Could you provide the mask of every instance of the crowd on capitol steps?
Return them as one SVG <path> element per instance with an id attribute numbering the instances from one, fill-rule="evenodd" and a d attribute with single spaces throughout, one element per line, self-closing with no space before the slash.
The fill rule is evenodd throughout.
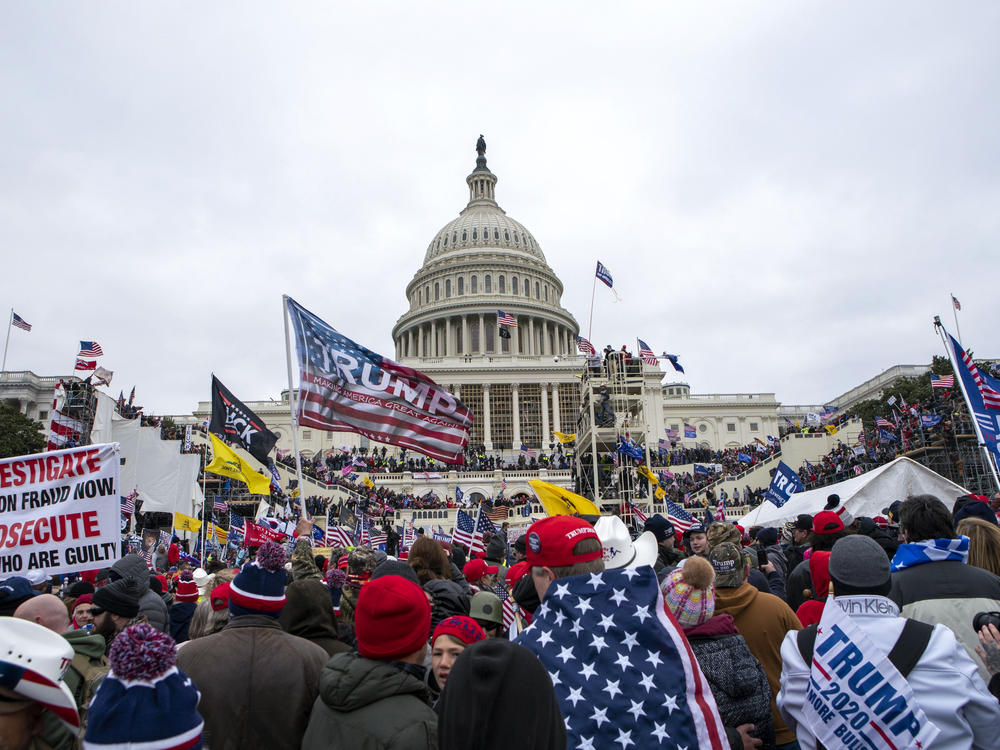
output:
<path id="1" fill-rule="evenodd" d="M 262 542 L 238 570 L 213 559 L 204 569 L 172 543 L 164 561 L 129 552 L 105 569 L 64 576 L 6 577 L 0 581 L 0 749 L 211 748 L 522 750 L 688 748 L 1000 748 L 1000 495 L 988 496 L 886 498 L 882 515 L 855 518 L 835 494 L 821 511 L 774 527 L 743 528 L 730 522 L 693 523 L 682 533 L 660 514 L 631 530 L 619 516 L 549 515 L 508 540 L 509 527 L 473 550 L 420 534 L 394 556 L 369 546 L 314 549 L 312 522 L 303 517 L 289 543 Z"/>

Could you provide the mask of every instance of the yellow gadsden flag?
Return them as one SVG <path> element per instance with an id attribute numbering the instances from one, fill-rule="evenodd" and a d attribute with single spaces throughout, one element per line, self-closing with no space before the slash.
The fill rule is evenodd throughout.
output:
<path id="1" fill-rule="evenodd" d="M 186 531 L 194 533 L 198 533 L 203 523 L 195 518 L 174 511 L 173 518 L 173 527 L 175 531 Z"/>
<path id="2" fill-rule="evenodd" d="M 574 442 L 576 438 L 576 433 L 570 434 L 553 431 L 553 435 L 563 444 Z"/>
<path id="3" fill-rule="evenodd" d="M 270 479 L 258 473 L 245 461 L 214 435 L 210 433 L 213 456 L 212 462 L 206 467 L 205 471 L 238 480 L 247 484 L 251 494 L 269 495 Z"/>
<path id="4" fill-rule="evenodd" d="M 601 511 L 592 501 L 562 488 L 557 485 L 539 480 L 528 480 L 540 502 L 549 516 L 578 514 L 583 515 L 600 515 Z"/>
<path id="5" fill-rule="evenodd" d="M 365 476 L 362 480 L 362 485 L 370 489 L 375 487 L 374 483 L 369 476 Z"/>
<path id="6" fill-rule="evenodd" d="M 651 471 L 646 465 L 640 465 L 636 467 L 637 473 L 641 476 L 649 481 L 652 485 L 657 485 L 659 481 L 658 479 Z"/>

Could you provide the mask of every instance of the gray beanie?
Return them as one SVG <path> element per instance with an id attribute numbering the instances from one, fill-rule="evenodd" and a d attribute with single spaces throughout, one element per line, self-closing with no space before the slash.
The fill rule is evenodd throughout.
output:
<path id="1" fill-rule="evenodd" d="M 849 535 L 838 540 L 833 546 L 829 562 L 829 573 L 834 584 L 840 584 L 841 589 L 847 588 L 851 593 L 881 593 L 888 588 L 890 581 L 890 566 L 888 557 L 880 545 L 870 537 L 863 535 Z"/>

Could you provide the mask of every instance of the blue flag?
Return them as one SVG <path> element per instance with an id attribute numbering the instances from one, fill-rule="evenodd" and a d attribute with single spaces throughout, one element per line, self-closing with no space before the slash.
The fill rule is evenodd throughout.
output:
<path id="1" fill-rule="evenodd" d="M 742 452 L 738 452 L 737 457 L 738 461 L 745 463 L 752 463 L 752 458 L 747 454 Z"/>
<path id="2" fill-rule="evenodd" d="M 634 569 L 624 568 L 554 580 L 546 593 L 531 625 L 514 640 L 534 653 L 550 675 L 565 722 L 568 748 L 648 748 L 652 747 L 727 748 L 725 730 L 704 676 L 673 617 L 666 614 L 653 568 L 646 566 Z"/>
<path id="3" fill-rule="evenodd" d="M 678 355 L 675 355 L 664 353 L 664 357 L 670 362 L 676 372 L 685 373 L 684 369 L 679 362 Z"/>
<path id="4" fill-rule="evenodd" d="M 796 472 L 780 460 L 772 478 L 771 483 L 764 495 L 765 499 L 770 501 L 779 508 L 785 504 L 793 493 L 802 491 L 804 487 Z"/>
<path id="5" fill-rule="evenodd" d="M 935 426 L 941 422 L 942 418 L 940 415 L 928 414 L 920 414 L 920 423 L 922 427 L 931 428 Z"/>
<path id="6" fill-rule="evenodd" d="M 1000 381 L 979 369 L 969 355 L 949 333 L 947 338 L 951 349 L 950 354 L 956 375 L 960 377 L 966 397 L 967 405 L 976 422 L 976 426 L 983 443 L 992 454 L 995 461 L 1000 462 Z"/>
<path id="7" fill-rule="evenodd" d="M 694 464 L 693 471 L 695 476 L 711 476 L 714 472 L 713 468 L 708 466 L 698 464 Z"/>
<path id="8" fill-rule="evenodd" d="M 596 269 L 596 278 L 606 284 L 609 288 L 613 288 L 613 279 L 609 271 L 602 263 L 598 261 Z"/>
<path id="9" fill-rule="evenodd" d="M 635 459 L 644 459 L 644 454 L 642 448 L 623 438 L 618 438 L 617 451 L 620 453 Z"/>
<path id="10" fill-rule="evenodd" d="M 895 435 L 883 429 L 879 428 L 878 430 L 880 438 L 889 442 L 897 443 L 899 440 Z"/>
<path id="11" fill-rule="evenodd" d="M 692 438 L 697 438 L 697 433 L 695 427 L 691 425 L 684 423 L 684 435 L 685 439 Z"/>
<path id="12" fill-rule="evenodd" d="M 464 497 L 464 493 L 459 486 L 456 486 L 455 500 L 457 501 L 461 501 Z"/>

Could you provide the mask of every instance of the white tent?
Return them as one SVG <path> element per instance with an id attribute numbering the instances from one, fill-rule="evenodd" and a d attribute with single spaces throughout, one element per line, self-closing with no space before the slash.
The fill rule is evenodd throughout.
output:
<path id="1" fill-rule="evenodd" d="M 794 494 L 781 509 L 767 500 L 744 516 L 737 522 L 745 528 L 752 526 L 777 526 L 802 514 L 814 515 L 825 507 L 829 494 L 838 494 L 851 515 L 872 517 L 896 500 L 902 500 L 911 495 L 930 494 L 940 498 L 950 510 L 954 499 L 968 493 L 965 489 L 921 464 L 905 457 L 900 457 L 887 464 L 839 483 Z"/>

